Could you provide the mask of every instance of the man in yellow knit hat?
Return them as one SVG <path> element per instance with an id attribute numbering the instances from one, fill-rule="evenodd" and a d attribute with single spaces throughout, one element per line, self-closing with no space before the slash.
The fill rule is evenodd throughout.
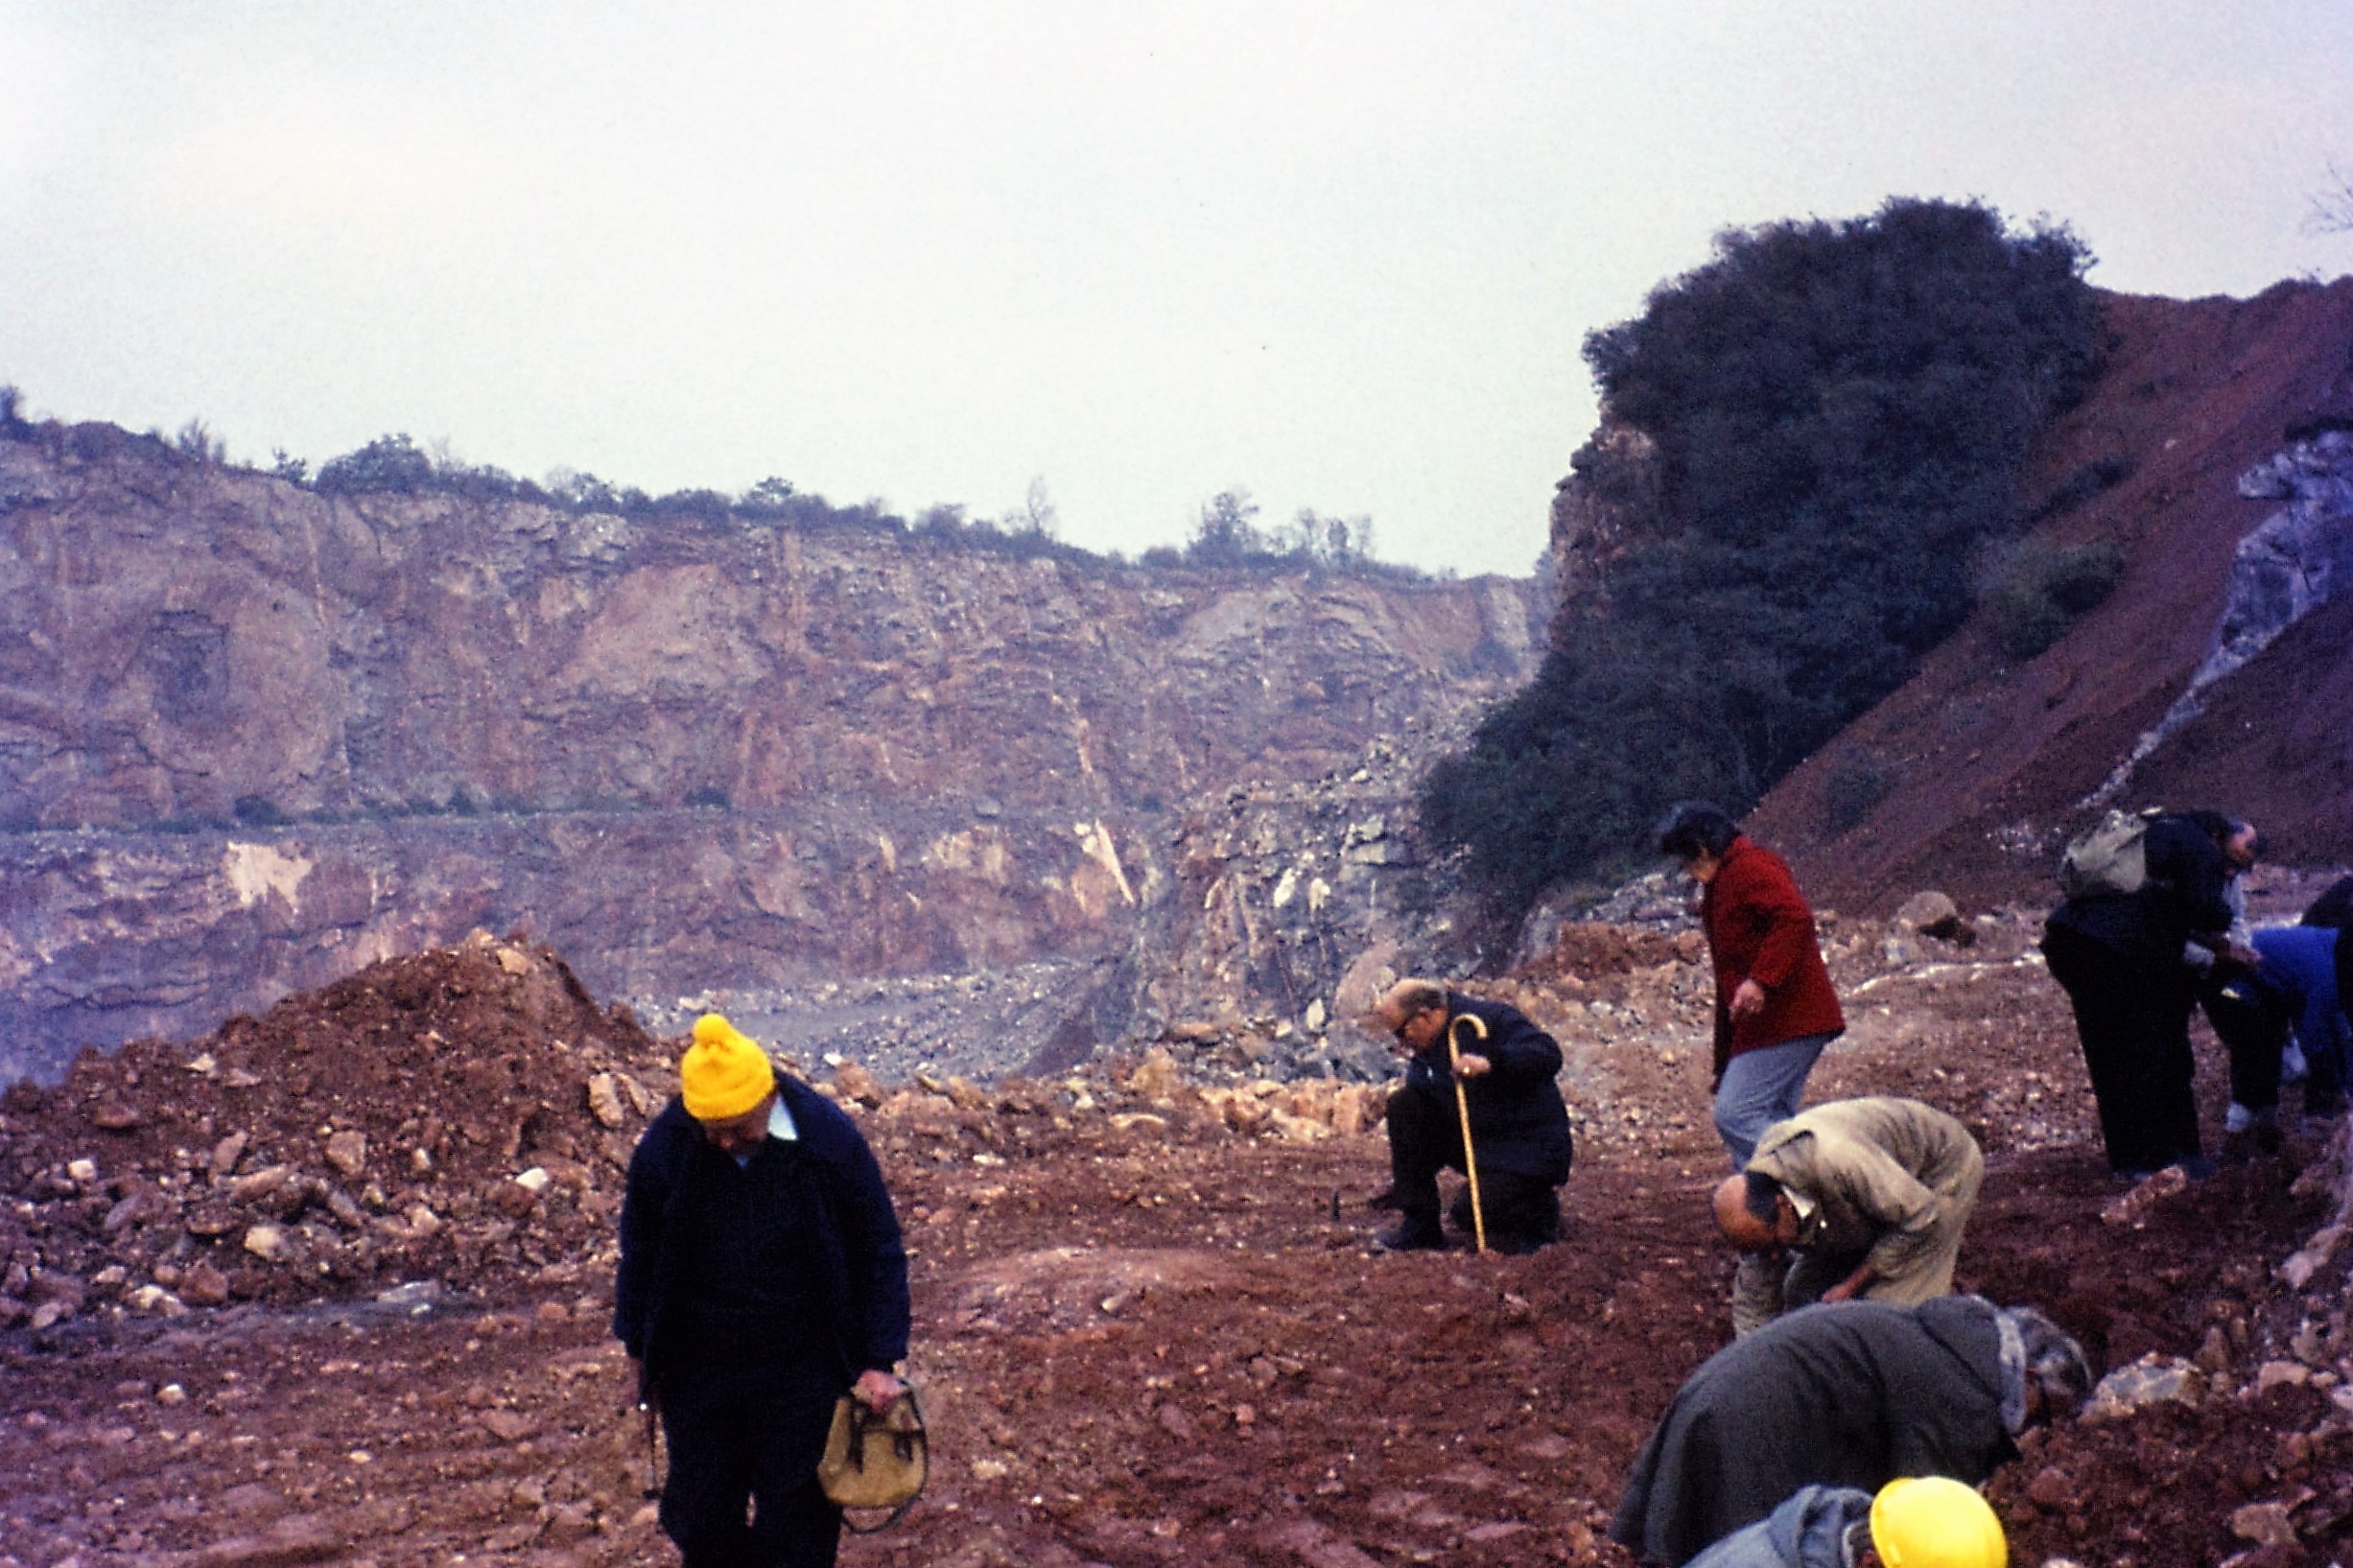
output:
<path id="1" fill-rule="evenodd" d="M 689 1568 L 826 1568 L 835 1562 L 841 1515 L 823 1494 L 815 1475 L 836 1397 L 851 1391 L 877 1412 L 886 1410 L 904 1387 L 893 1369 L 907 1351 L 909 1302 L 903 1237 L 875 1158 L 853 1121 L 801 1080 L 776 1069 L 758 1044 L 715 1013 L 698 1018 L 680 1068 L 680 1091 L 650 1123 L 630 1162 L 623 1211 L 614 1331 L 639 1365 L 641 1391 L 660 1411 L 671 1458 L 659 1516 Z"/>

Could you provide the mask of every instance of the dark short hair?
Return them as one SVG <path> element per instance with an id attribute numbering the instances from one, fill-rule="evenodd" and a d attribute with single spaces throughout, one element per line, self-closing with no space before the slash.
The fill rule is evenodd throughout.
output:
<path id="1" fill-rule="evenodd" d="M 2221 811 L 2208 808 L 2195 808 L 2179 813 L 2181 819 L 2191 825 L 2220 848 L 2244 826 Z"/>
<path id="2" fill-rule="evenodd" d="M 1688 861 L 1703 854 L 1720 858 L 1741 833 L 1738 824 L 1720 807 L 1706 802 L 1689 801 L 1677 804 L 1661 818 L 1654 831 L 1659 854 Z"/>
<path id="3" fill-rule="evenodd" d="M 1752 1217 L 1768 1226 L 1777 1226 L 1779 1220 L 1778 1202 L 1782 1192 L 1782 1184 L 1773 1178 L 1753 1171 L 1745 1172 L 1744 1206 Z"/>

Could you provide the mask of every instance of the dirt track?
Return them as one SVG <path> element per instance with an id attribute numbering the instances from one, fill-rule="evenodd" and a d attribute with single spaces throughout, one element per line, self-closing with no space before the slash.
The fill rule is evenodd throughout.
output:
<path id="1" fill-rule="evenodd" d="M 843 1074 L 895 1189 L 914 1254 L 918 1346 L 939 1447 L 933 1490 L 904 1526 L 845 1548 L 845 1561 L 896 1564 L 1623 1562 L 1599 1533 L 1628 1459 L 1678 1381 L 1722 1341 L 1727 1261 L 1710 1246 L 1702 1196 L 1722 1162 L 1706 1123 L 1697 973 L 1649 935 L 1582 931 L 1570 958 L 1507 988 L 1565 1040 L 1580 1139 L 1568 1242 L 1529 1258 L 1367 1254 L 1364 1197 L 1386 1181 L 1379 1132 L 1331 1134 L 1356 1111 L 1308 1090 L 1216 1104 L 1154 1074 L 893 1093 Z M 568 987 L 552 954 L 490 943 L 395 962 L 197 1043 L 137 1045 L 46 1095 L 12 1094 L 0 1123 L 1 1248 L 27 1276 L 10 1290 L 20 1323 L 73 1277 L 74 1309 L 0 1334 L 0 1562 L 18 1568 L 350 1563 L 597 1565 L 675 1560 L 652 1526 L 625 1360 L 607 1336 L 611 1202 L 641 1111 L 619 1080 L 660 1085 L 662 1050 Z M 2088 1100 L 2059 1001 L 2010 920 L 1965 949 L 1918 945 L 1889 962 L 1877 927 L 1832 941 L 1855 1031 L 1815 1075 L 1814 1096 L 1894 1088 L 1945 1105 L 1982 1133 L 1990 1173 L 1961 1269 L 1965 1287 L 2050 1307 L 2118 1365 L 2151 1352 L 2198 1360 L 2215 1390 L 2200 1407 L 2165 1407 L 2037 1439 L 1993 1488 L 2019 1563 L 2214 1564 L 2250 1548 L 2274 1517 L 2305 1541 L 2249 1561 L 2324 1563 L 2353 1544 L 2343 1259 L 2290 1292 L 2273 1270 L 2330 1216 L 2322 1197 L 2289 1190 L 2312 1139 L 2152 1205 L 2139 1229 L 2100 1220 L 2117 1197 L 2089 1142 Z M 224 1304 L 190 1308 L 164 1282 L 218 1275 Z M 335 1132 L 367 1137 L 356 1171 L 326 1158 Z M 526 1163 L 553 1175 L 537 1192 L 509 1192 Z M 244 1201 L 237 1184 L 279 1165 L 288 1173 Z M 247 1238 L 266 1224 L 282 1246 L 266 1259 Z M 222 1172 L 217 1139 L 249 1135 Z"/>

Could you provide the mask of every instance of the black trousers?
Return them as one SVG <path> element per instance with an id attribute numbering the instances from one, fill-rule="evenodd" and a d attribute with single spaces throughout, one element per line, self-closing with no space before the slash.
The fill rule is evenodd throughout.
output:
<path id="1" fill-rule="evenodd" d="M 684 1568 L 834 1568 L 838 1544 L 841 1511 L 824 1497 L 814 1472 L 824 1448 L 836 1393 L 824 1374 L 806 1369 L 720 1364 L 689 1366 L 662 1376 L 662 1416 L 670 1467 L 659 1509 L 660 1525 L 681 1551 Z"/>
<path id="2" fill-rule="evenodd" d="M 2193 1087 L 2195 1063 L 2187 1029 L 2195 998 L 2192 978 L 2177 955 L 2138 959 L 2061 926 L 2049 929 L 2041 946 L 2052 973 L 2070 998 L 2110 1166 L 2116 1172 L 2145 1174 L 2198 1156 L 2201 1153 Z"/>
<path id="3" fill-rule="evenodd" d="M 2196 998 L 2228 1055 L 2231 1101 L 2253 1111 L 2273 1110 L 2278 1104 L 2283 1056 L 2296 1011 L 2296 997 L 2264 979 L 2259 972 L 2204 980 L 2197 986 Z"/>
<path id="4" fill-rule="evenodd" d="M 1439 1104 L 1410 1089 L 1392 1094 L 1386 1115 L 1391 1156 L 1394 1196 L 1408 1227 L 1438 1234 L 1441 1207 L 1437 1176 L 1442 1169 L 1465 1170 L 1459 1114 L 1451 1104 Z M 1542 1177 L 1492 1168 L 1482 1161 L 1479 1172 L 1481 1205 L 1491 1243 L 1548 1245 L 1559 1238 L 1560 1210 L 1556 1185 Z M 1451 1206 L 1458 1228 L 1472 1228 L 1467 1186 Z"/>

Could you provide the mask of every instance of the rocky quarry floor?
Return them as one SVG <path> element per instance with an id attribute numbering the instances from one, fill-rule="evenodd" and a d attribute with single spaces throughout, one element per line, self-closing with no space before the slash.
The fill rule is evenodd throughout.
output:
<path id="1" fill-rule="evenodd" d="M 904 1565 L 1623 1563 L 1601 1533 L 1631 1455 L 1682 1378 L 1725 1340 L 1729 1260 L 1712 1244 L 1705 1196 L 1724 1166 L 1706 1111 L 1707 984 L 1691 933 L 1652 924 L 1567 924 L 1548 956 L 1483 991 L 1514 1000 L 1561 1036 L 1579 1143 L 1565 1243 L 1531 1256 L 1371 1253 L 1366 1198 L 1387 1182 L 1377 1085 L 1250 1078 L 1265 1042 L 1181 1025 L 1156 1049 L 1045 1079 L 879 1078 L 855 1061 L 803 1063 L 859 1116 L 893 1185 L 912 1250 L 917 1353 L 936 1445 L 931 1488 L 902 1525 L 845 1544 L 845 1562 Z M 607 1335 L 614 1219 L 627 1152 L 670 1083 L 674 1046 L 588 996 L 553 951 L 484 936 L 387 962 L 199 1040 L 84 1054 L 59 1088 L 14 1087 L 0 1106 L 0 1568 L 271 1568 L 300 1563 L 566 1568 L 674 1561 L 645 1498 L 650 1466 L 625 1358 Z M 1893 1090 L 1939 1103 L 1978 1130 L 1990 1169 L 1961 1265 L 1965 1287 L 2053 1310 L 2120 1374 L 2090 1417 L 2036 1437 L 1990 1489 L 2020 1564 L 2274 1567 L 2353 1560 L 2353 1330 L 2347 1323 L 2348 1156 L 2340 1129 L 2295 1125 L 2280 1157 L 2229 1158 L 2214 1181 L 2118 1188 L 2104 1173 L 2065 1006 L 2033 952 L 2034 918 L 1997 912 L 1936 936 L 1826 918 L 1827 948 L 1854 1027 L 1816 1070 L 1812 1097 Z M 2220 1120 L 2221 1054 L 2203 1040 L 2201 1096 Z"/>

